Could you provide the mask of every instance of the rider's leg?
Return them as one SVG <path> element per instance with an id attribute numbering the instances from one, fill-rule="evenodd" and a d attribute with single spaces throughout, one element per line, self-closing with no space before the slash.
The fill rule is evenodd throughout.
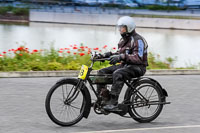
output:
<path id="1" fill-rule="evenodd" d="M 104 106 L 104 109 L 109 110 L 111 110 L 117 107 L 118 106 L 116 106 L 118 102 L 118 98 L 120 94 L 121 90 L 122 89 L 124 84 L 124 80 L 130 80 L 132 78 L 136 78 L 134 77 L 140 76 L 141 72 L 140 68 L 139 70 L 138 67 L 139 66 L 131 65 L 127 65 L 123 68 L 121 68 L 115 71 L 114 70 L 113 77 L 113 84 L 111 90 L 111 99 L 108 101 L 106 106 Z"/>
<path id="2" fill-rule="evenodd" d="M 122 66 L 120 65 L 115 65 L 101 69 L 97 72 L 98 75 L 107 74 L 111 74 L 116 70 L 120 68 L 122 68 Z M 103 85 L 97 84 L 97 93 L 100 94 L 102 88 L 106 88 L 105 85 Z"/>

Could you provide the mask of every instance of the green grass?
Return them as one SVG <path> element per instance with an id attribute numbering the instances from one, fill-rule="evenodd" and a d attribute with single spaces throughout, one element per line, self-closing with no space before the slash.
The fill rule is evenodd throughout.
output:
<path id="1" fill-rule="evenodd" d="M 148 5 L 150 6 L 145 6 L 146 9 L 153 10 L 183 10 L 181 8 L 174 6 L 168 6 L 154 5 Z"/>
<path id="2" fill-rule="evenodd" d="M 9 13 L 11 13 L 18 16 L 28 16 L 29 14 L 29 8 L 20 8 L 9 6 L 5 6 L 7 7 L 0 7 L 0 15 L 5 15 Z"/>

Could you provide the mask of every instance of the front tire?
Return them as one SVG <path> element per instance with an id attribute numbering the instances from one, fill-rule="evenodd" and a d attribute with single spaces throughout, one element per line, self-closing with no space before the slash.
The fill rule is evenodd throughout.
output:
<path id="1" fill-rule="evenodd" d="M 54 85 L 49 91 L 46 97 L 45 105 L 46 109 L 46 111 L 50 119 L 55 123 L 61 126 L 70 126 L 75 124 L 79 122 L 84 116 L 84 112 L 86 108 L 86 97 L 84 94 L 84 89 L 77 87 L 79 88 L 75 89 L 78 83 L 77 79 L 64 79 Z"/>

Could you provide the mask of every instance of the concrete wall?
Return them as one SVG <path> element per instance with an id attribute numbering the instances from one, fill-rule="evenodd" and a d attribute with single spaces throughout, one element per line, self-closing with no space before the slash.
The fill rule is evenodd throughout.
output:
<path id="1" fill-rule="evenodd" d="M 31 11 L 30 14 L 30 21 L 48 22 L 65 23 L 83 24 L 87 24 L 104 25 L 111 25 L 115 24 L 117 20 L 119 17 L 118 15 L 102 14 L 90 14 L 72 13 L 65 13 L 47 12 L 37 12 Z"/>
<path id="2" fill-rule="evenodd" d="M 119 17 L 121 17 L 120 15 L 114 14 L 95 14 L 67 13 L 49 12 L 45 12 L 31 11 L 30 14 L 30 21 L 37 22 L 43 22 L 62 23 L 82 24 L 101 25 L 116 25 L 116 23 Z M 164 28 L 181 29 L 200 30 L 200 20 L 178 19 L 157 18 L 148 18 L 134 17 L 135 22 L 138 27 L 160 28 Z"/>
<path id="3" fill-rule="evenodd" d="M 136 17 L 138 18 L 134 18 L 137 26 L 141 27 L 145 27 L 162 28 L 179 29 L 187 29 L 196 30 L 200 30 L 200 20 L 184 19 L 176 19 L 160 18 L 140 18 Z"/>

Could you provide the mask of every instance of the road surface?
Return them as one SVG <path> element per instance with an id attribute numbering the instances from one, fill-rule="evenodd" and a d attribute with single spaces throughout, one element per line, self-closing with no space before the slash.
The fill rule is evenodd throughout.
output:
<path id="1" fill-rule="evenodd" d="M 128 118 L 124 118 L 114 114 L 111 114 L 107 116 L 101 115 L 96 115 L 92 110 L 90 115 L 88 119 L 82 119 L 82 121 L 76 125 L 71 127 L 61 127 L 54 124 L 48 117 L 45 111 L 44 103 L 46 95 L 51 86 L 61 78 L 53 78 L 55 77 L 47 78 L 0 78 L 0 133 L 64 133 L 87 132 L 91 133 L 97 131 L 100 133 L 137 133 L 147 133 L 151 132 L 156 133 L 167 133 L 171 132 L 182 133 L 199 133 L 200 127 L 200 75 L 173 75 L 169 76 L 150 76 L 160 82 L 164 88 L 168 91 L 169 95 L 167 100 L 173 103 L 169 105 L 166 105 L 158 118 L 154 121 L 150 123 L 143 124 L 135 122 L 133 119 Z M 124 88 L 122 94 L 123 94 L 125 89 Z"/>

